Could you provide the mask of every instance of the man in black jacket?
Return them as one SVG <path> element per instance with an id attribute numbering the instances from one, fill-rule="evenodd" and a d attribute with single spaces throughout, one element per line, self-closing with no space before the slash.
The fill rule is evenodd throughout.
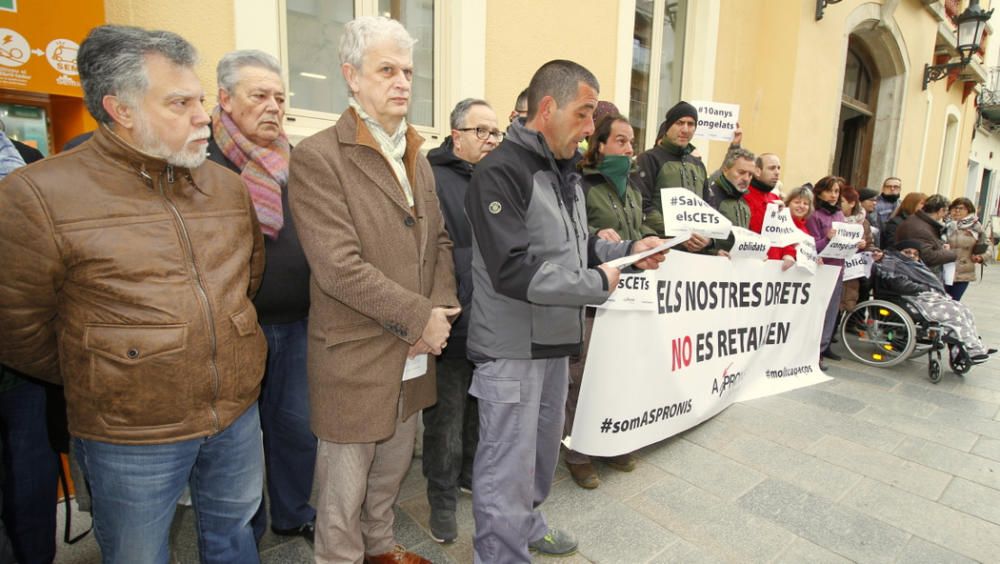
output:
<path id="1" fill-rule="evenodd" d="M 468 98 L 459 102 L 450 114 L 451 134 L 441 146 L 429 152 L 428 159 L 434 172 L 437 193 L 448 232 L 453 242 L 453 256 L 458 293 L 463 312 L 453 323 L 447 346 L 437 361 L 437 405 L 424 410 L 423 472 L 428 481 L 427 494 L 431 511 L 429 524 L 432 538 L 441 543 L 451 543 L 458 537 L 455 513 L 458 488 L 471 489 L 472 466 L 478 437 L 478 415 L 475 402 L 468 394 L 474 366 L 466 357 L 466 341 L 473 288 L 471 276 L 472 234 L 464 209 L 465 198 L 475 165 L 499 144 L 503 136 L 499 129 L 495 112 L 484 100 Z"/>
<path id="2" fill-rule="evenodd" d="M 278 61 L 264 52 L 247 50 L 228 53 L 218 63 L 219 104 L 212 113 L 212 137 L 209 143 L 209 158 L 241 175 L 253 201 L 265 239 L 266 264 L 262 284 L 254 300 L 260 323 L 268 342 L 268 361 L 259 402 L 272 530 L 278 535 L 297 535 L 313 541 L 315 510 L 309 503 L 312 486 L 317 442 L 309 427 L 309 398 L 306 368 L 307 320 L 309 308 L 309 268 L 292 220 L 288 203 L 287 184 L 290 146 L 282 127 L 285 93 Z M 255 535 L 260 539 L 268 522 L 263 502 L 254 519 Z"/>

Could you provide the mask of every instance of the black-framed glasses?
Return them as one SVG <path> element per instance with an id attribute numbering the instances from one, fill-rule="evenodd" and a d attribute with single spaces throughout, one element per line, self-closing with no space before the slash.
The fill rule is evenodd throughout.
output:
<path id="1" fill-rule="evenodd" d="M 484 141 L 491 137 L 495 138 L 499 142 L 504 140 L 505 133 L 497 129 L 489 129 L 481 127 L 477 127 L 473 128 L 461 128 L 456 130 L 462 132 L 474 131 L 476 136 L 479 140 Z"/>

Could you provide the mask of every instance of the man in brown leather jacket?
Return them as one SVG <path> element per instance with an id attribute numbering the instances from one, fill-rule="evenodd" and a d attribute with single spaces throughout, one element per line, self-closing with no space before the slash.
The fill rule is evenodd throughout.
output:
<path id="1" fill-rule="evenodd" d="M 100 125 L 93 138 L 75 149 L 14 173 L 0 184 L 0 208 L 6 212 L 0 226 L 0 361 L 22 372 L 65 385 L 70 430 L 92 492 L 94 525 L 104 562 L 168 562 L 168 536 L 175 503 L 188 482 L 198 516 L 201 559 L 205 562 L 258 562 L 250 520 L 261 500 L 263 461 L 257 403 L 266 347 L 251 299 L 263 271 L 263 242 L 253 206 L 238 176 L 205 159 L 209 119 L 202 106 L 203 90 L 193 69 L 196 53 L 188 42 L 173 33 L 103 25 L 91 31 L 79 50 L 78 65 L 87 107 Z"/>

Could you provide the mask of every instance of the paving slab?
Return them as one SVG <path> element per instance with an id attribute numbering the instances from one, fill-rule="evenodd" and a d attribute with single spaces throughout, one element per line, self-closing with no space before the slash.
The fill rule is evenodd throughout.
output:
<path id="1" fill-rule="evenodd" d="M 955 478 L 944 491 L 939 501 L 943 504 L 968 514 L 1000 526 L 1000 491 L 960 478 Z"/>
<path id="2" fill-rule="evenodd" d="M 995 489 L 1000 488 L 1000 462 L 950 448 L 917 438 L 908 438 L 894 451 L 896 455 L 954 475 L 963 477 L 970 480 Z"/>
<path id="3" fill-rule="evenodd" d="M 765 475 L 722 455 L 695 444 L 683 438 L 674 438 L 667 441 L 663 447 L 649 453 L 646 458 L 649 462 L 670 473 L 719 497 L 726 499 L 735 499 L 766 478 Z"/>
<path id="4" fill-rule="evenodd" d="M 901 432 L 907 435 L 920 438 L 964 451 L 969 451 L 975 444 L 979 438 L 978 434 L 951 426 L 929 421 L 925 418 L 916 417 L 898 412 L 886 410 L 877 405 L 870 405 L 856 415 L 858 419 Z"/>

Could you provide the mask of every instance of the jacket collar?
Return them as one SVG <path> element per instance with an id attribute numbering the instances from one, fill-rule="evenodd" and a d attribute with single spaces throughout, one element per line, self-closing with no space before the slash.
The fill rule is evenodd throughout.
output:
<path id="1" fill-rule="evenodd" d="M 934 229 L 936 233 L 940 235 L 943 231 L 945 226 L 943 224 L 931 217 L 926 213 L 921 210 L 918 210 L 915 215 L 921 220 L 930 225 Z"/>
<path id="2" fill-rule="evenodd" d="M 760 192 L 765 193 L 771 193 L 774 187 L 766 184 L 755 177 L 751 179 L 750 187 Z"/>
<path id="3" fill-rule="evenodd" d="M 204 193 L 209 193 L 194 182 L 190 169 L 169 164 L 165 159 L 151 155 L 140 150 L 115 133 L 107 124 L 101 124 L 93 135 L 93 141 L 96 145 L 98 151 L 102 153 L 110 160 L 138 175 L 149 183 L 156 177 L 165 173 L 168 182 L 173 182 L 175 178 L 188 178 L 197 189 Z"/>
<path id="4" fill-rule="evenodd" d="M 684 147 L 678 146 L 669 141 L 665 135 L 661 140 L 659 145 L 670 154 L 678 157 L 682 157 L 690 154 L 695 150 L 695 146 L 690 143 Z"/>
<path id="5" fill-rule="evenodd" d="M 741 191 L 736 187 L 726 178 L 724 174 L 720 174 L 717 179 L 717 185 L 721 188 L 723 193 L 729 198 L 733 198 L 733 199 L 742 197 L 746 193 Z"/>

